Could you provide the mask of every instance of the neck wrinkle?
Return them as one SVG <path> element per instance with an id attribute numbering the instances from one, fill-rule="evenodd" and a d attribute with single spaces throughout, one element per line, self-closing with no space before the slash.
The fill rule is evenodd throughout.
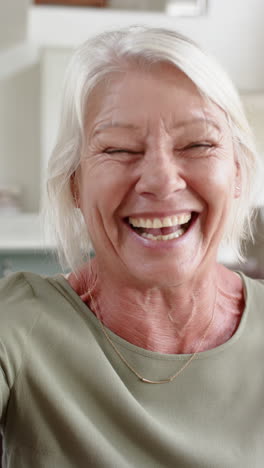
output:
<path id="1" fill-rule="evenodd" d="M 101 280 L 102 276 L 98 272 L 96 264 L 93 263 L 81 270 L 77 276 L 70 275 L 68 279 L 69 283 L 81 298 L 104 325 L 118 336 L 135 345 L 148 350 L 169 354 L 188 354 L 196 351 L 202 336 L 212 316 L 215 300 L 215 284 L 210 281 L 210 288 L 211 292 L 208 296 L 208 283 L 200 291 L 187 294 L 171 294 L 169 298 L 164 298 L 160 291 L 156 290 L 145 293 L 123 288 L 120 294 L 120 288 L 107 281 Z M 210 348 L 209 334 L 200 351 Z"/>

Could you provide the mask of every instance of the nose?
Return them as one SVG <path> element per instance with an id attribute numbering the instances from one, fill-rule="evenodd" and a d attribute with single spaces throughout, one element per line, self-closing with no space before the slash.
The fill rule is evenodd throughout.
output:
<path id="1" fill-rule="evenodd" d="M 136 192 L 142 196 L 155 198 L 161 200 L 167 199 L 176 192 L 184 190 L 187 185 L 184 175 L 183 167 L 171 150 L 160 149 L 157 151 L 149 151 L 145 154 L 141 164 L 139 177 L 135 188 Z"/>

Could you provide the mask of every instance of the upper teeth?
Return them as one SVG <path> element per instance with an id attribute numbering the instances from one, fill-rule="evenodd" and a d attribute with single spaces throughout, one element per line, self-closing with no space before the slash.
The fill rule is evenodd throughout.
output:
<path id="1" fill-rule="evenodd" d="M 133 227 L 152 228 L 158 228 L 175 226 L 187 223 L 191 218 L 191 213 L 184 213 L 186 214 L 182 214 L 168 217 L 160 218 L 148 219 L 150 218 L 144 219 L 146 218 L 135 218 L 129 217 L 129 222 Z"/>

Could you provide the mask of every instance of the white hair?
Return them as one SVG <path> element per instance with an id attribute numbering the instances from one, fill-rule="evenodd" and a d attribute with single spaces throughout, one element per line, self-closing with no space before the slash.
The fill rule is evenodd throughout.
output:
<path id="1" fill-rule="evenodd" d="M 84 261 L 91 249 L 88 231 L 80 210 L 76 208 L 71 189 L 71 177 L 78 168 L 85 138 L 85 115 L 89 106 L 89 96 L 97 84 L 112 73 L 121 72 L 131 62 L 139 66 L 144 66 L 159 62 L 169 62 L 186 74 L 196 86 L 200 93 L 223 109 L 227 116 L 241 173 L 241 196 L 236 199 L 230 194 L 233 200 L 229 219 L 227 223 L 223 240 L 231 245 L 238 257 L 242 259 L 242 243 L 248 236 L 252 236 L 253 190 L 255 185 L 258 159 L 253 137 L 238 94 L 229 78 L 216 61 L 189 39 L 174 31 L 160 28 L 151 28 L 140 26 L 132 27 L 103 33 L 86 42 L 76 50 L 66 72 L 60 125 L 56 145 L 49 161 L 45 211 L 48 216 L 45 224 L 50 226 L 54 234 L 58 256 L 62 266 L 76 270 Z"/>

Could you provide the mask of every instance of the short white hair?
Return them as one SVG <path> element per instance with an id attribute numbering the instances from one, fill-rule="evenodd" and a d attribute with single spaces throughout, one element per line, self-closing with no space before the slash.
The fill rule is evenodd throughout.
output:
<path id="1" fill-rule="evenodd" d="M 242 244 L 247 237 L 252 235 L 253 196 L 256 179 L 258 159 L 254 139 L 237 92 L 230 79 L 216 61 L 189 39 L 174 31 L 161 28 L 152 28 L 141 26 L 134 26 L 127 28 L 103 33 L 87 41 L 76 50 L 70 62 L 66 73 L 61 112 L 61 118 L 56 145 L 49 161 L 47 184 L 47 196 L 45 205 L 46 223 L 53 232 L 59 259 L 62 266 L 76 271 L 86 259 L 92 248 L 87 228 L 80 210 L 76 208 L 71 189 L 71 179 L 79 165 L 85 138 L 85 116 L 89 108 L 89 97 L 94 88 L 105 78 L 113 73 L 120 72 L 131 62 L 136 66 L 145 66 L 160 62 L 169 62 L 182 71 L 196 86 L 200 93 L 223 109 L 227 116 L 241 173 L 241 190 L 240 197 L 236 199 L 230 194 L 233 199 L 231 210 L 222 241 L 231 245 L 238 258 L 242 259 Z"/>

